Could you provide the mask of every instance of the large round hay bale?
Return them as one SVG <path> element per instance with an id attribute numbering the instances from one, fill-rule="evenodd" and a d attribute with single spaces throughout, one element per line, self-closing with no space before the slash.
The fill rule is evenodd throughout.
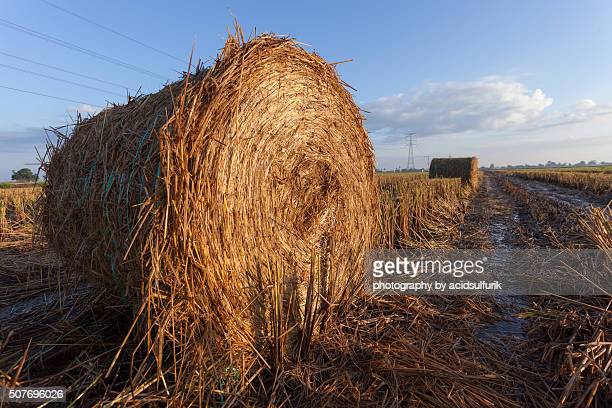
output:
<path id="1" fill-rule="evenodd" d="M 463 158 L 433 158 L 430 163 L 429 170 L 429 178 L 460 178 L 463 184 L 468 185 L 474 189 L 477 189 L 479 181 L 478 178 L 478 161 L 477 157 L 467 157 Z"/>
<path id="2" fill-rule="evenodd" d="M 323 325 L 325 319 L 343 306 L 362 282 L 362 257 L 372 240 L 377 208 L 373 152 L 359 110 L 334 69 L 321 58 L 298 47 L 292 40 L 266 35 L 245 42 L 239 35 L 230 37 L 211 69 L 199 71 L 150 95 L 138 97 L 124 105 L 113 106 L 77 124 L 72 133 L 49 151 L 43 218 L 45 231 L 51 245 L 73 264 L 134 304 L 159 364 L 168 355 L 167 341 L 172 341 L 171 360 L 178 365 L 186 357 L 200 368 L 190 375 L 201 375 L 203 369 L 226 371 L 229 362 L 219 363 L 220 358 L 236 359 L 235 353 L 242 353 L 242 367 L 251 367 L 255 360 L 278 360 L 289 346 L 302 352 L 309 336 Z"/>

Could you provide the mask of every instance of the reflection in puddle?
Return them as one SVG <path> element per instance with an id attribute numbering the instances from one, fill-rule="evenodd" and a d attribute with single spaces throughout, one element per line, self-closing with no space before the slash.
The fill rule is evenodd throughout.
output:
<path id="1" fill-rule="evenodd" d="M 481 341 L 495 346 L 510 354 L 512 350 L 513 340 L 521 340 L 526 338 L 526 321 L 517 317 L 518 313 L 529 306 L 523 297 L 515 296 L 496 296 L 495 300 L 498 307 L 501 319 L 476 330 L 476 337 Z M 488 231 L 491 244 L 497 249 L 510 249 L 515 247 L 515 230 L 521 223 L 520 217 L 513 200 L 510 196 L 502 192 L 497 183 L 492 183 L 488 176 L 485 180 L 491 198 L 499 204 L 499 209 L 506 210 L 495 214 L 491 217 Z M 507 263 L 504 251 L 495 251 L 489 259 L 489 262 L 503 264 Z"/>
<path id="2" fill-rule="evenodd" d="M 500 346 L 501 344 L 503 350 L 510 351 L 511 346 L 513 341 L 525 340 L 527 338 L 526 329 L 527 321 L 518 317 L 518 313 L 528 307 L 527 303 L 522 297 L 516 296 L 498 296 L 495 298 L 497 305 L 501 308 L 502 319 L 483 327 L 476 331 L 476 337 L 483 342 Z"/>

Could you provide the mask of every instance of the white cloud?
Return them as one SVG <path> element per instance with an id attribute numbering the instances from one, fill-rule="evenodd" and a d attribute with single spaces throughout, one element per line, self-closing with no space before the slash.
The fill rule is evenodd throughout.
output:
<path id="1" fill-rule="evenodd" d="M 583 99 L 564 109 L 555 109 L 552 98 L 540 89 L 531 90 L 524 84 L 514 79 L 498 77 L 487 77 L 476 81 L 436 83 L 426 83 L 410 95 L 404 93 L 385 97 L 363 104 L 362 108 L 367 111 L 365 124 L 373 139 L 379 166 L 390 168 L 406 166 L 407 148 L 403 136 L 409 131 L 416 131 L 418 140 L 415 151 L 417 167 L 425 164 L 425 155 L 444 157 L 448 156 L 473 155 L 479 156 L 484 163 L 493 162 L 497 164 L 556 161 L 609 160 L 612 155 L 612 104 L 600 104 L 591 99 Z"/>
<path id="2" fill-rule="evenodd" d="M 91 114 L 93 115 L 99 112 L 102 109 L 86 104 L 82 104 L 80 105 L 71 107 L 67 110 L 70 112 L 77 112 L 83 114 Z"/>
<path id="3" fill-rule="evenodd" d="M 586 122 L 594 120 L 601 117 L 607 116 L 612 114 L 612 105 L 606 104 L 601 105 L 590 99 L 583 99 L 575 104 L 567 110 L 563 111 L 557 111 L 549 113 L 541 122 L 540 127 L 553 127 Z"/>
<path id="4" fill-rule="evenodd" d="M 587 111 L 592 109 L 596 107 L 598 105 L 591 99 L 585 99 L 580 101 L 574 106 L 578 110 L 585 110 Z"/>
<path id="5" fill-rule="evenodd" d="M 401 94 L 380 98 L 364 105 L 363 109 L 369 112 L 366 116 L 366 126 L 371 131 L 381 131 L 386 134 L 411 130 L 422 136 L 426 136 L 474 131 L 502 130 L 527 124 L 541 117 L 545 109 L 553 103 L 552 99 L 546 96 L 542 90 L 538 89 L 531 91 L 524 84 L 499 77 L 487 77 L 480 80 L 465 82 L 427 83 L 413 96 Z"/>

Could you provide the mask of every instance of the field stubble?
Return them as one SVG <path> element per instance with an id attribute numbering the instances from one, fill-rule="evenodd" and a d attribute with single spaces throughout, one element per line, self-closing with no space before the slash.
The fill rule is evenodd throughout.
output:
<path id="1" fill-rule="evenodd" d="M 314 403 L 378 405 L 383 400 L 391 405 L 420 404 L 424 406 L 481 405 L 490 402 L 505 406 L 517 406 L 499 390 L 514 386 L 512 377 L 496 374 L 503 359 L 493 349 L 476 350 L 468 321 L 488 313 L 487 306 L 468 299 L 461 300 L 412 298 L 379 299 L 366 296 L 352 299 L 352 307 L 323 333 L 312 339 L 312 352 L 301 361 L 287 361 L 283 370 L 271 377 L 273 394 L 261 394 L 262 387 L 269 390 L 270 385 L 250 383 L 240 370 L 233 370 L 229 379 L 245 386 L 237 396 L 226 393 L 227 379 L 219 381 L 216 389 L 202 390 L 208 403 L 234 403 L 263 404 L 268 400 L 283 401 L 295 407 Z M 107 292 L 91 289 L 83 279 L 67 270 L 56 257 L 45 248 L 44 243 L 32 244 L 34 206 L 32 199 L 21 218 L 10 203 L 7 223 L 21 232 L 11 232 L 12 237 L 21 237 L 21 241 L 3 239 L 3 267 L 0 271 L 4 289 L 1 303 L 3 312 L 12 314 L 0 331 L 3 351 L 0 361 L 1 383 L 12 385 L 70 384 L 70 399 L 77 405 L 91 405 L 105 402 L 141 404 L 164 404 L 173 384 L 161 385 L 154 375 L 149 382 L 129 385 L 128 366 L 148 356 L 137 353 L 116 355 L 128 331 L 131 318 L 129 311 Z M 449 245 L 447 234 L 461 223 L 461 209 L 466 208 L 469 199 L 458 180 L 413 180 L 409 183 L 403 178 L 380 180 L 385 191 L 393 190 L 394 204 L 387 206 L 411 214 L 407 219 L 397 213 L 381 213 L 381 223 L 393 226 L 394 234 L 383 239 L 391 247 L 418 243 L 433 246 Z M 424 230 L 437 228 L 441 242 L 433 242 L 434 235 L 425 235 Z M 137 350 L 128 335 L 124 347 Z M 452 350 L 457 341 L 464 343 L 462 350 Z M 438 391 L 456 389 L 450 396 Z M 107 370 L 114 361 L 115 369 L 108 375 Z M 420 232 L 411 236 L 409 228 L 415 228 Z M 444 203 L 437 210 L 432 202 Z M 445 225 L 452 219 L 452 227 Z"/>
<path id="2" fill-rule="evenodd" d="M 270 401 L 293 406 L 326 405 L 415 405 L 428 407 L 467 406 L 555 406 L 555 397 L 569 404 L 596 405 L 609 389 L 610 360 L 612 353 L 609 346 L 609 305 L 585 304 L 584 300 L 548 299 L 537 304 L 524 317 L 532 321 L 530 336 L 535 346 L 543 347 L 537 355 L 550 366 L 549 381 L 562 391 L 543 390 L 536 378 L 513 365 L 498 348 L 480 343 L 473 329 L 481 320 L 496 318 L 491 300 L 474 298 L 404 297 L 377 298 L 365 296 L 352 299 L 348 312 L 338 317 L 329 328 L 312 339 L 312 351 L 301 360 L 285 362 L 284 369 L 268 377 L 271 385 L 252 383 L 238 367 L 218 382 L 215 389 L 199 390 L 208 404 L 235 404 L 262 405 Z M 37 236 L 34 223 L 36 190 L 24 191 L 13 190 L 0 196 L 0 246 L 3 262 L 0 266 L 0 318 L 5 322 L 0 329 L 0 383 L 12 386 L 69 384 L 69 398 L 75 405 L 124 404 L 142 405 L 165 404 L 173 386 L 154 374 L 147 382 L 130 384 L 129 367 L 139 360 L 151 357 L 139 354 L 128 333 L 133 316 L 120 300 L 102 290 L 94 289 L 79 276 L 66 269 Z M 452 247 L 461 234 L 461 225 L 473 194 L 461 186 L 460 180 L 428 180 L 419 176 L 380 175 L 381 199 L 379 246 L 389 248 L 421 246 L 431 248 Z M 589 239 L 600 247 L 610 249 L 610 208 L 594 210 L 578 218 L 585 240 Z M 554 209 L 560 215 L 538 217 L 538 213 L 550 210 L 547 202 L 524 196 L 518 189 L 513 195 L 519 200 L 527 200 L 542 230 L 554 238 L 565 233 L 560 222 L 570 209 Z M 228 380 L 241 385 L 239 394 L 228 394 Z M 135 353 L 116 354 L 122 345 Z"/>
<path id="3" fill-rule="evenodd" d="M 530 358 L 537 359 L 547 367 L 546 373 L 550 386 L 555 389 L 558 406 L 579 407 L 603 407 L 612 403 L 612 310 L 612 296 L 584 297 L 573 297 L 548 296 L 529 298 L 532 305 L 529 310 L 522 312 L 519 316 L 529 321 L 528 340 L 521 347 Z M 612 260 L 612 209 L 609 205 L 605 207 L 575 208 L 562 201 L 526 190 L 506 177 L 498 176 L 506 192 L 528 208 L 539 232 L 547 241 L 547 245 L 565 249 L 596 248 L 607 251 Z M 548 176 L 538 175 L 531 178 L 540 181 Z M 600 271 L 612 276 L 612 270 Z"/>
<path id="4" fill-rule="evenodd" d="M 540 181 L 554 184 L 589 193 L 605 198 L 609 201 L 612 200 L 612 175 L 604 172 L 586 172 L 564 171 L 516 171 L 509 174 L 523 179 Z"/>

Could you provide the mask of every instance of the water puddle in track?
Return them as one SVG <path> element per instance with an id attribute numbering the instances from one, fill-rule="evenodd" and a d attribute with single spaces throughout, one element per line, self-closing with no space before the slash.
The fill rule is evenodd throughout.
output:
<path id="1" fill-rule="evenodd" d="M 511 352 L 511 346 L 513 342 L 517 342 L 527 339 L 526 331 L 527 321 L 518 317 L 518 314 L 526 309 L 529 305 L 525 299 L 519 296 L 499 296 L 495 298 L 498 308 L 499 306 L 502 319 L 481 328 L 476 331 L 476 336 L 480 341 L 497 346 L 506 352 Z"/>
<path id="2" fill-rule="evenodd" d="M 517 247 L 517 230 L 521 223 L 521 215 L 515 201 L 503 191 L 497 180 L 493 180 L 491 176 L 486 176 L 482 183 L 485 183 L 486 194 L 483 205 L 492 210 L 488 223 L 487 233 L 491 245 L 497 249 L 509 249 Z M 495 301 L 500 319 L 481 327 L 476 330 L 476 336 L 481 342 L 493 345 L 511 356 L 514 344 L 527 338 L 526 331 L 527 322 L 516 316 L 522 311 L 529 306 L 527 301 L 522 297 L 518 296 L 496 296 Z M 488 261 L 503 263 L 504 259 L 496 259 L 494 254 Z M 504 256 L 502 252 L 496 256 Z"/>

